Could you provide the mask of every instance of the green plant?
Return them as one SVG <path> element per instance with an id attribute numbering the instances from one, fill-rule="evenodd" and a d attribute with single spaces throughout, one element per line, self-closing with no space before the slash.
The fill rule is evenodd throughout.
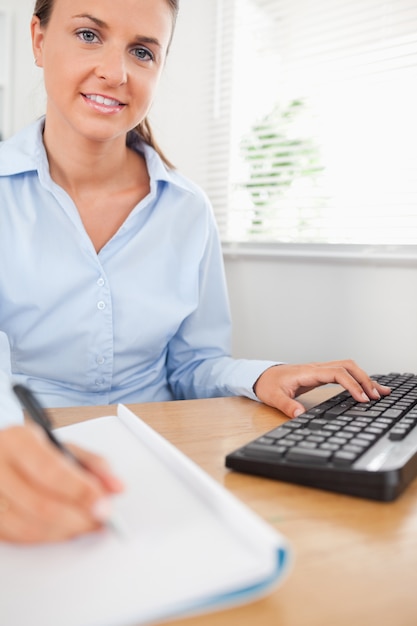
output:
<path id="1" fill-rule="evenodd" d="M 312 183 L 324 169 L 320 162 L 320 152 L 313 139 L 304 136 L 303 126 L 300 122 L 306 113 L 306 107 L 302 99 L 294 99 L 285 107 L 276 104 L 272 111 L 253 126 L 241 142 L 241 153 L 248 166 L 248 176 L 241 186 L 249 192 L 253 206 L 253 214 L 251 222 L 251 233 L 267 230 L 269 221 L 275 221 L 296 183 L 303 179 L 309 179 Z M 304 217 L 299 210 L 298 227 L 302 229 Z"/>

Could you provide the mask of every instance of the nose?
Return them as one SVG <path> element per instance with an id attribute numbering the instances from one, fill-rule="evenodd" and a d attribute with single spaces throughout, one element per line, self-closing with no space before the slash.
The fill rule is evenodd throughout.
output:
<path id="1" fill-rule="evenodd" d="M 110 87 L 117 87 L 127 82 L 127 71 L 125 55 L 125 51 L 120 50 L 115 47 L 109 47 L 102 50 L 100 61 L 97 65 L 96 69 L 96 73 L 99 78 L 106 81 Z"/>

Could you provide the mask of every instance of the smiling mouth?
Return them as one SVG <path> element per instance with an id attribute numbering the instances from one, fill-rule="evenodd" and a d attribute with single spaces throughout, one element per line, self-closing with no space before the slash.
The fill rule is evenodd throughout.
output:
<path id="1" fill-rule="evenodd" d="M 85 98 L 100 105 L 102 105 L 112 107 L 120 107 L 125 106 L 124 103 L 120 102 L 120 101 L 99 95 L 93 94 L 82 94 Z"/>

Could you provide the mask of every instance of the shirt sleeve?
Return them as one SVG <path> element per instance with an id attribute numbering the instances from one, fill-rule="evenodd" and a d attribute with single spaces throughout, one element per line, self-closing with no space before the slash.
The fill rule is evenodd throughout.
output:
<path id="1" fill-rule="evenodd" d="M 199 295 L 198 306 L 183 322 L 178 332 L 170 342 L 168 357 L 168 370 L 169 380 L 176 399 L 215 397 L 240 395 L 257 400 L 252 386 L 264 371 L 279 362 L 258 360 L 235 359 L 231 358 L 231 319 L 222 254 L 220 242 L 214 220 L 209 212 L 206 242 L 199 266 Z"/>
<path id="2" fill-rule="evenodd" d="M 0 429 L 11 425 L 22 424 L 24 420 L 23 416 L 23 412 L 17 400 L 14 395 L 11 387 L 10 354 L 8 339 L 4 332 L 0 332 Z"/>

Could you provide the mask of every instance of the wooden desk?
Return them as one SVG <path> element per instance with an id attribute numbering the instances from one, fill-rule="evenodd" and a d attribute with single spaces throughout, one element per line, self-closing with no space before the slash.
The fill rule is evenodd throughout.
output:
<path id="1" fill-rule="evenodd" d="M 275 626 L 417 626 L 417 479 L 395 503 L 373 502 L 232 472 L 224 467 L 224 457 L 229 452 L 282 422 L 284 416 L 275 410 L 244 398 L 217 399 L 129 405 L 132 410 L 289 539 L 293 549 L 294 563 L 288 578 L 273 592 L 263 599 L 238 608 L 172 622 L 175 626 Z M 51 410 L 57 425 L 64 425 L 85 419 L 114 413 L 115 407 L 100 407 L 57 409 Z M 307 407 L 336 392 L 330 387 L 305 395 Z"/>

